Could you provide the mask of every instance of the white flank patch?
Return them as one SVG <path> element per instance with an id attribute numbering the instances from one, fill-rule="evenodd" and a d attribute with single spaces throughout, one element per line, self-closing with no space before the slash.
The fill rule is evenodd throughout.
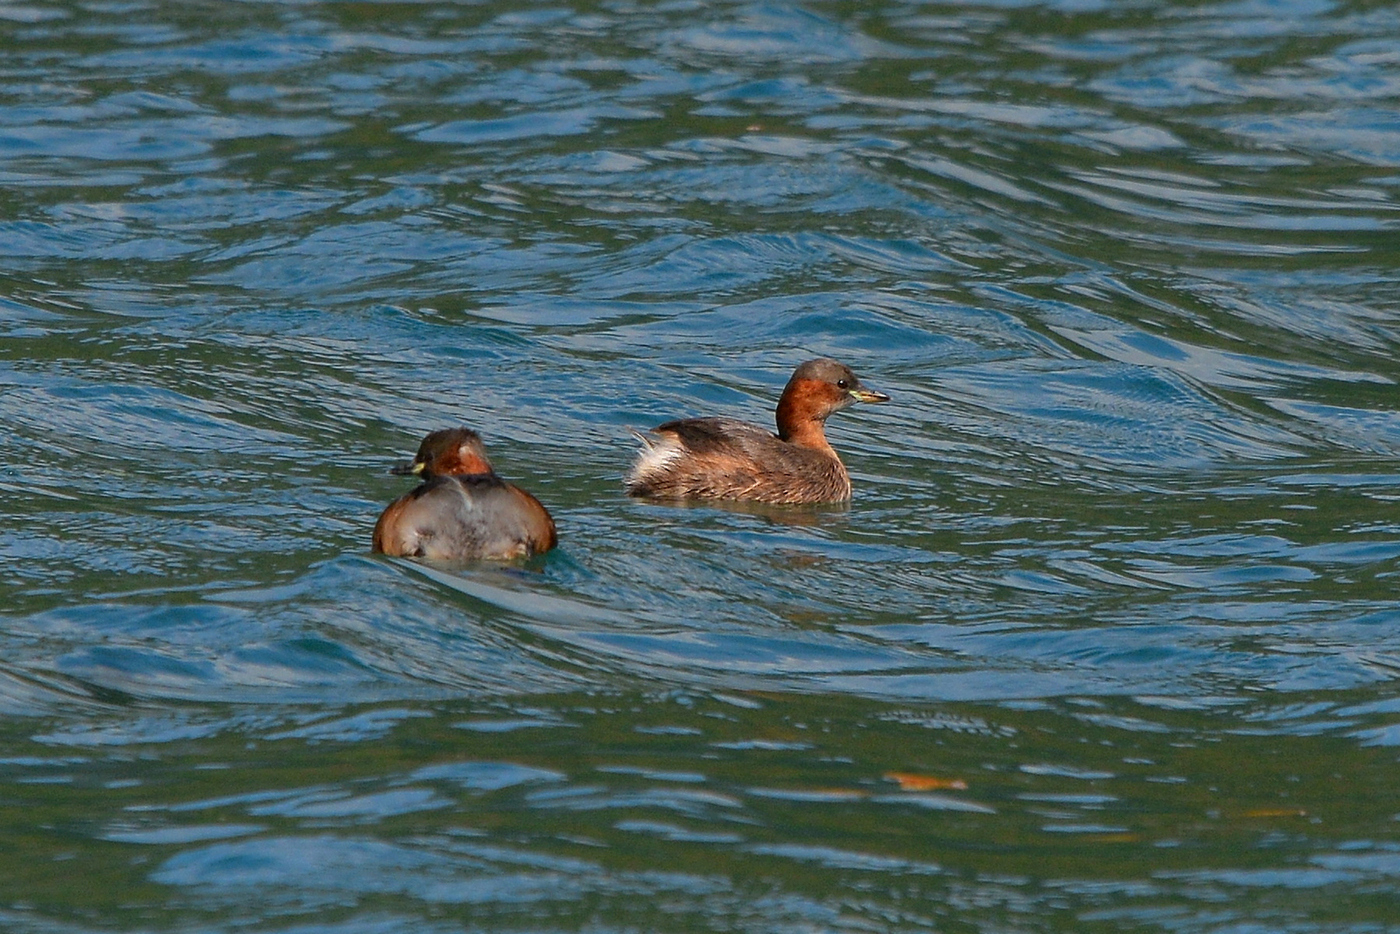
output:
<path id="1" fill-rule="evenodd" d="M 669 438 L 654 440 L 650 438 L 643 438 L 643 446 L 631 471 L 630 479 L 634 482 L 641 481 L 654 474 L 667 470 L 672 463 L 685 452 L 684 447 L 676 440 Z"/>

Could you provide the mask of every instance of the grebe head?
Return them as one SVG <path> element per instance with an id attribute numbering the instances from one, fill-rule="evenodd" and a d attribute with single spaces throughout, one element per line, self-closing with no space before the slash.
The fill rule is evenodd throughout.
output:
<path id="1" fill-rule="evenodd" d="M 798 366 L 786 386 L 778 404 L 777 419 L 780 437 L 787 441 L 805 437 L 813 430 L 819 433 L 821 424 L 831 414 L 855 402 L 880 403 L 891 399 L 887 394 L 866 388 L 849 367 L 835 360 L 821 358 L 807 361 Z"/>
<path id="2" fill-rule="evenodd" d="M 426 479 L 436 476 L 459 474 L 488 474 L 493 472 L 481 438 L 476 432 L 464 427 L 433 431 L 424 438 L 414 459 L 391 469 L 391 473 L 401 475 L 418 475 Z"/>

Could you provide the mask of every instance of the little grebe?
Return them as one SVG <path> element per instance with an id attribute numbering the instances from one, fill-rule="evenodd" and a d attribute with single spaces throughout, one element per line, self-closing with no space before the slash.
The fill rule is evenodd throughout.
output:
<path id="1" fill-rule="evenodd" d="M 464 427 L 432 432 L 425 437 L 413 462 L 392 469 L 392 473 L 420 475 L 424 483 L 387 506 L 377 522 L 373 536 L 373 550 L 393 556 L 418 557 L 438 561 L 522 558 L 551 549 L 558 542 L 553 518 L 534 496 L 495 475 L 478 433 Z"/>
<path id="2" fill-rule="evenodd" d="M 758 501 L 779 504 L 836 502 L 850 498 L 852 490 L 848 472 L 823 433 L 826 417 L 854 402 L 886 402 L 889 395 L 864 388 L 850 368 L 832 359 L 814 359 L 800 364 L 787 384 L 776 407 L 777 434 L 745 421 L 714 417 L 670 421 L 652 430 L 653 438 L 641 437 L 644 446 L 625 481 L 629 495 L 671 499 L 695 498 Z"/>

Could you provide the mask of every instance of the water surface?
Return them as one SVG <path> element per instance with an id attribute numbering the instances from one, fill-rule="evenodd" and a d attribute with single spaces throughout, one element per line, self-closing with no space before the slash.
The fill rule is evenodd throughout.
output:
<path id="1" fill-rule="evenodd" d="M 1400 12 L 1376 3 L 576 3 L 32 3 L 0 5 L 0 599 L 0 927 L 18 932 L 899 931 L 1378 931 L 1400 923 L 1392 895 L 1400 875 L 1400 602 L 1396 601 L 1400 343 Z M 817 354 L 839 357 L 894 401 L 838 414 L 829 429 L 857 484 L 848 508 L 660 507 L 622 495 L 634 430 L 682 415 L 723 414 L 765 422 L 793 365 Z M 482 431 L 499 467 L 554 511 L 562 547 L 524 567 L 431 568 L 367 553 L 375 515 L 405 484 L 384 472 L 431 430 L 463 422 Z"/>

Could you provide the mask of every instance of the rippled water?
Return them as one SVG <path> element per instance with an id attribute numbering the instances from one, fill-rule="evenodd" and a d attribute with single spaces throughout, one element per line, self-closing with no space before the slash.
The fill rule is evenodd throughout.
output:
<path id="1" fill-rule="evenodd" d="M 899 931 L 1377 931 L 1400 924 L 1400 697 L 1399 480 L 1400 16 L 1393 4 L 1287 0 L 1228 3 L 579 3 L 47 2 L 0 3 L 0 589 L 0 927 L 14 932 Z M 683 508 L 628 501 L 619 487 L 640 426 L 706 412 L 765 421 L 794 363 L 816 354 L 841 358 L 894 402 L 839 414 L 829 428 L 857 483 L 845 509 Z M 429 430 L 464 422 L 482 431 L 502 473 L 537 493 L 558 519 L 563 547 L 526 567 L 439 569 L 369 555 L 374 516 L 405 484 L 385 474 Z"/>

